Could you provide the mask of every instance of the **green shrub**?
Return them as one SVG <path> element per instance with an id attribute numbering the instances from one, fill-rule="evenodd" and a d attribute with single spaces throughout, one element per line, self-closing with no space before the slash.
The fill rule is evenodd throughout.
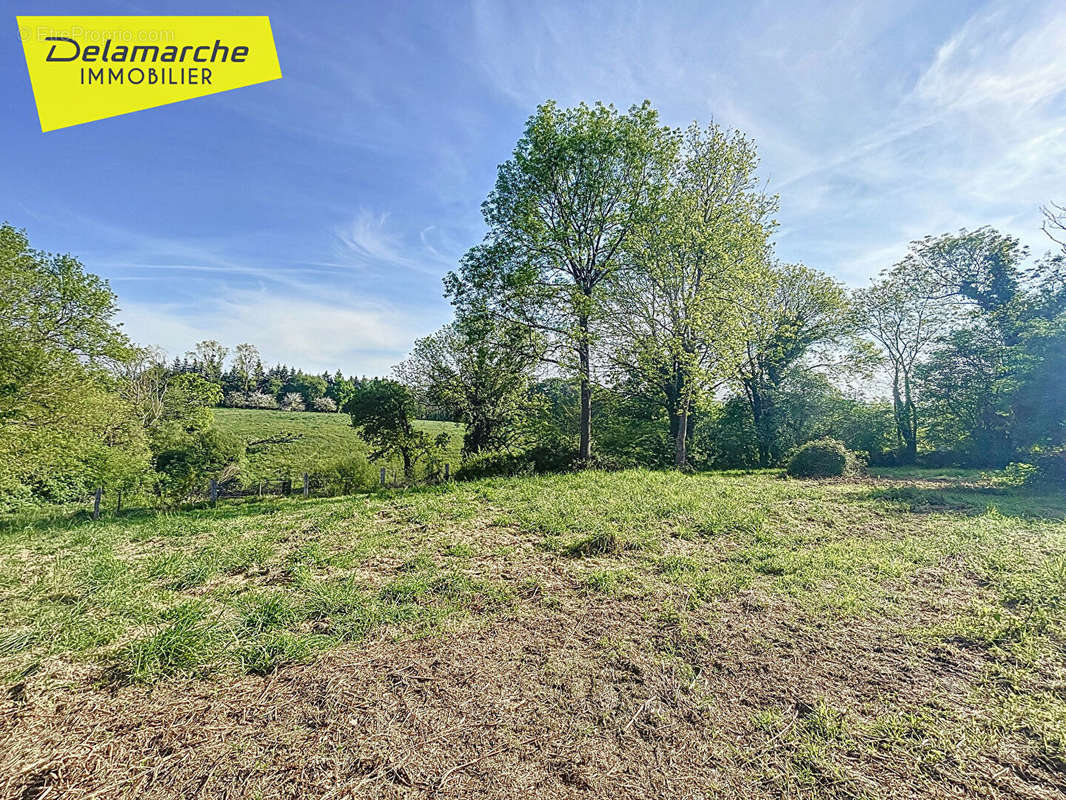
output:
<path id="1" fill-rule="evenodd" d="M 1033 483 L 1039 475 L 1037 467 L 1031 464 L 1020 462 L 1011 462 L 1001 470 L 992 472 L 982 473 L 982 476 L 989 480 L 992 485 L 1003 487 L 1018 487 Z"/>
<path id="2" fill-rule="evenodd" d="M 503 476 L 510 477 L 537 473 L 560 472 L 566 471 L 574 465 L 576 453 L 568 449 L 540 445 L 536 447 L 514 453 L 502 452 L 486 452 L 466 457 L 455 477 L 461 480 L 469 480 L 487 477 Z"/>
<path id="3" fill-rule="evenodd" d="M 487 452 L 472 455 L 465 457 L 462 464 L 455 477 L 461 480 L 470 480 L 487 477 L 502 476 L 510 477 L 534 473 L 535 466 L 531 459 L 524 453 Z"/>
<path id="4" fill-rule="evenodd" d="M 325 471 L 325 477 L 329 482 L 337 485 L 343 494 L 349 494 L 373 489 L 378 483 L 375 471 L 364 454 L 357 453 L 350 456 L 339 459 L 330 464 Z"/>
<path id="5" fill-rule="evenodd" d="M 205 430 L 188 433 L 181 433 L 167 443 L 166 447 L 159 452 L 156 458 L 156 468 L 160 475 L 160 490 L 176 502 L 182 500 L 204 490 L 209 480 L 213 478 L 221 481 L 236 475 L 245 456 L 245 443 L 234 436 L 213 427 Z"/>
<path id="6" fill-rule="evenodd" d="M 18 476 L 4 468 L 8 465 L 0 463 L 0 514 L 12 513 L 23 510 L 31 506 L 34 500 L 31 488 L 19 480 Z"/>
<path id="7" fill-rule="evenodd" d="M 983 473 L 982 474 L 993 486 L 1006 487 L 1021 487 L 1025 486 L 1046 487 L 1060 487 L 1066 485 L 1066 446 L 1048 449 L 1035 449 L 1027 455 L 1027 462 L 1012 462 L 1002 469 Z"/>
<path id="8" fill-rule="evenodd" d="M 858 471 L 860 465 L 857 456 L 849 451 L 841 441 L 829 438 L 824 438 L 806 443 L 797 449 L 788 461 L 786 472 L 790 477 L 807 478 L 837 477 Z"/>
<path id="9" fill-rule="evenodd" d="M 1041 452 L 1033 458 L 1035 473 L 1032 477 L 1034 483 L 1057 485 L 1061 486 L 1066 485 L 1066 447 L 1060 447 Z"/>

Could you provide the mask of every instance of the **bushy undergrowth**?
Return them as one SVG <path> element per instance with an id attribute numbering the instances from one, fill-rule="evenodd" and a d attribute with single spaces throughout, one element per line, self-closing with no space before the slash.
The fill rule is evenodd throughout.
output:
<path id="1" fill-rule="evenodd" d="M 1002 469 L 984 474 L 993 485 L 1009 487 L 1031 486 L 1038 487 L 1051 486 L 1066 487 L 1066 448 L 1054 448 L 1033 453 L 1026 462 L 1012 462 Z"/>
<path id="2" fill-rule="evenodd" d="M 1033 460 L 1035 469 L 1034 482 L 1046 484 L 1056 484 L 1061 487 L 1066 485 L 1066 447 L 1061 447 L 1042 452 L 1036 455 Z"/>
<path id="3" fill-rule="evenodd" d="M 333 462 L 328 464 L 318 473 L 321 478 L 335 484 L 343 494 L 350 494 L 355 492 L 371 490 L 378 485 L 378 477 L 375 470 L 363 453 L 357 453 L 349 456 L 340 458 Z"/>
<path id="4" fill-rule="evenodd" d="M 461 468 L 456 472 L 455 477 L 461 480 L 471 480 L 489 477 L 510 477 L 540 473 L 564 472 L 574 466 L 577 452 L 561 447 L 535 447 L 515 452 L 490 452 L 471 455 L 464 458 Z"/>

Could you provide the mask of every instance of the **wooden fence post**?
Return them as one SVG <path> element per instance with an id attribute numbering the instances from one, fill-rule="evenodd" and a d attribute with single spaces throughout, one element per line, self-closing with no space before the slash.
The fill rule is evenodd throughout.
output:
<path id="1" fill-rule="evenodd" d="M 118 488 L 117 493 L 116 510 L 116 514 L 120 513 L 122 506 L 122 490 Z"/>
<path id="2" fill-rule="evenodd" d="M 379 473 L 379 482 L 381 486 L 384 486 L 386 481 L 386 468 L 381 466 Z"/>
<path id="3" fill-rule="evenodd" d="M 94 521 L 99 519 L 101 499 L 103 491 L 102 487 L 98 487 L 95 491 L 94 496 L 94 503 L 92 517 Z"/>
<path id="4" fill-rule="evenodd" d="M 445 462 L 444 467 L 444 481 L 448 481 L 450 477 L 450 463 Z"/>
<path id="5" fill-rule="evenodd" d="M 263 480 L 260 480 L 258 484 L 258 497 L 262 498 L 263 492 Z"/>
<path id="6" fill-rule="evenodd" d="M 305 472 L 303 475 L 303 498 L 309 498 L 309 474 Z"/>
<path id="7" fill-rule="evenodd" d="M 217 504 L 218 490 L 218 485 L 216 479 L 211 479 L 209 489 L 210 503 L 213 508 Z"/>

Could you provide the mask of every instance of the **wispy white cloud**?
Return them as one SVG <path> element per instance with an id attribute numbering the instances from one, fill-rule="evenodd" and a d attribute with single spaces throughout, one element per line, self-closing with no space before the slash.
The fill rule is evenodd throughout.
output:
<path id="1" fill-rule="evenodd" d="M 1034 8 L 1033 4 L 1001 3 L 971 17 L 960 30 L 940 47 L 933 62 L 915 85 L 914 95 L 932 106 L 957 110 L 973 109 L 988 105 L 1000 105 L 1002 114 L 1016 115 L 1062 92 L 1066 86 L 1066 15 L 1059 3 Z"/>
<path id="2" fill-rule="evenodd" d="M 337 228 L 336 235 L 342 247 L 338 255 L 340 259 L 349 259 L 352 265 L 376 268 L 393 268 L 398 267 L 427 275 L 439 277 L 442 271 L 441 264 L 450 265 L 450 261 L 427 242 L 425 228 L 420 231 L 413 241 L 401 236 L 390 223 L 391 215 L 387 212 L 374 212 L 362 207 L 349 223 Z"/>
<path id="3" fill-rule="evenodd" d="M 419 265 L 407 252 L 407 245 L 389 228 L 389 215 L 361 211 L 346 231 L 344 247 L 350 257 L 334 262 L 313 260 L 290 262 L 281 254 L 270 253 L 259 263 L 249 263 L 233 248 L 248 244 L 237 237 L 226 240 L 169 237 L 147 234 L 85 218 L 71 217 L 70 226 L 92 231 L 97 240 L 92 247 L 79 248 L 87 267 L 109 278 L 119 288 L 120 320 L 129 336 L 139 344 L 161 347 L 169 356 L 180 355 L 204 338 L 217 339 L 230 346 L 246 341 L 256 344 L 268 362 L 281 362 L 316 371 L 340 369 L 358 374 L 385 374 L 407 353 L 414 338 L 425 335 L 446 321 L 447 312 L 444 303 L 428 310 L 419 306 L 411 291 L 396 299 L 386 299 L 387 282 L 374 280 L 350 281 L 353 260 L 382 269 L 399 266 L 417 270 Z M 434 275 L 432 294 L 437 295 L 439 269 Z M 413 248 L 419 252 L 426 246 L 417 238 Z M 331 242 L 328 234 L 323 236 L 324 248 Z"/>
<path id="4" fill-rule="evenodd" d="M 387 227 L 389 216 L 387 212 L 376 213 L 361 208 L 350 224 L 337 230 L 337 236 L 353 255 L 363 260 L 406 265 L 408 260 L 401 252 L 401 246 L 397 238 Z"/>
<path id="5" fill-rule="evenodd" d="M 416 316 L 403 309 L 388 305 L 344 299 L 332 303 L 314 299 L 285 297 L 269 292 L 229 292 L 225 297 L 209 298 L 195 305 L 135 302 L 125 302 L 119 316 L 128 335 L 139 343 L 161 347 L 169 356 L 180 355 L 204 338 L 218 339 L 230 346 L 246 341 L 257 344 L 266 363 L 282 362 L 316 372 L 340 368 L 346 371 L 383 375 L 408 352 L 412 339 L 428 333 L 443 322 L 428 315 Z"/>
<path id="6" fill-rule="evenodd" d="M 910 239 L 988 223 L 1015 234 L 1037 252 L 1048 246 L 1039 229 L 1039 204 L 1062 194 L 1066 181 L 1066 9 L 1054 2 L 992 3 L 963 19 L 935 46 L 909 86 L 837 147 L 821 150 L 821 155 L 780 185 L 787 226 L 781 249 L 798 253 L 855 284 L 902 256 Z"/>

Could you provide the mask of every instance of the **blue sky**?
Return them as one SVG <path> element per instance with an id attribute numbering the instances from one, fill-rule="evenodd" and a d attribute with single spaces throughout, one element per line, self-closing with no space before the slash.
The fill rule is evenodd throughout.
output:
<path id="1" fill-rule="evenodd" d="M 714 119 L 756 137 L 769 190 L 781 194 L 777 253 L 858 285 L 903 255 L 908 240 L 965 226 L 996 225 L 1043 252 L 1039 205 L 1066 201 L 1066 7 L 1060 0 L 996 2 L 575 3 L 571 2 L 303 3 L 97 3 L 8 4 L 9 44 L 1 49 L 0 217 L 26 229 L 36 247 L 75 253 L 119 293 L 125 327 L 135 340 L 180 354 L 201 338 L 256 343 L 267 360 L 360 374 L 385 374 L 416 339 L 449 320 L 439 279 L 482 234 L 479 207 L 535 106 L 550 97 L 564 104 L 600 100 L 625 107 L 648 97 L 671 125 Z M 19 14 L 270 14 L 284 78 L 275 82 L 41 134 L 13 16 Z"/>

